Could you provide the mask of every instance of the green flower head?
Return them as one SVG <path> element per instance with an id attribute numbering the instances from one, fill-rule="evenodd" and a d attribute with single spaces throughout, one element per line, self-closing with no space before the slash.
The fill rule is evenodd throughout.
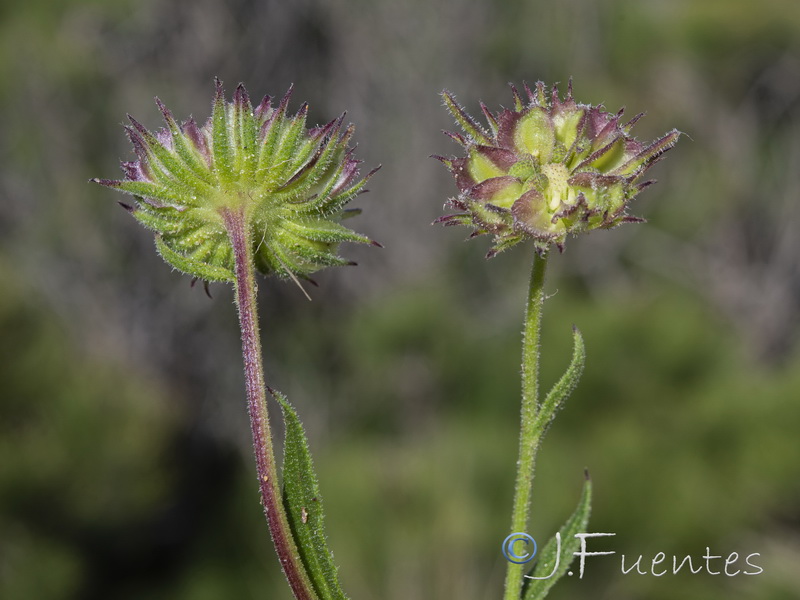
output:
<path id="1" fill-rule="evenodd" d="M 155 232 L 157 249 L 163 258 L 176 269 L 206 281 L 234 281 L 234 255 L 225 218 L 236 213 L 244 224 L 257 269 L 265 274 L 304 278 L 326 266 L 353 264 L 335 254 L 340 242 L 377 243 L 340 225 L 339 220 L 359 211 L 344 208 L 377 169 L 359 179 L 358 163 L 349 144 L 355 127 L 343 125 L 344 115 L 323 126 L 306 129 L 308 105 L 304 103 L 294 116 L 286 113 L 292 91 L 291 87 L 274 109 L 268 95 L 254 108 L 243 85 L 237 87 L 232 102 L 226 102 L 221 82 L 217 80 L 211 118 L 201 127 L 191 118 L 179 125 L 169 110 L 156 98 L 167 127 L 152 133 L 131 117 L 126 129 L 137 158 L 121 164 L 126 177 L 122 180 L 95 179 L 91 180 L 134 196 L 134 206 L 123 204 L 141 224 Z"/>
<path id="2" fill-rule="evenodd" d="M 512 84 L 514 107 L 493 114 L 481 103 L 489 128 L 484 128 L 465 112 L 449 91 L 443 91 L 444 104 L 467 135 L 448 133 L 467 152 L 465 157 L 435 157 L 444 163 L 453 175 L 460 194 L 448 201 L 448 206 L 460 212 L 439 218 L 437 222 L 447 225 L 465 224 L 475 228 L 474 235 L 493 234 L 494 242 L 489 257 L 526 239 L 532 239 L 538 252 L 543 253 L 552 243 L 562 249 L 567 235 L 642 220 L 627 214 L 628 202 L 654 181 L 641 181 L 643 175 L 679 138 L 680 132 L 673 130 L 654 142 L 645 144 L 630 136 L 631 128 L 642 114 L 621 125 L 623 110 L 613 114 L 604 111 L 602 106 L 579 104 L 573 100 L 571 80 L 565 99 L 561 100 L 556 85 L 549 94 L 540 81 L 532 91 L 526 84 L 527 104 Z"/>

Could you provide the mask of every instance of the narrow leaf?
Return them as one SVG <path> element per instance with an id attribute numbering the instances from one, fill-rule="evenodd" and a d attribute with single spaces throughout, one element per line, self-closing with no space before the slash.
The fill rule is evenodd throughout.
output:
<path id="1" fill-rule="evenodd" d="M 571 362 L 567 370 L 561 378 L 553 387 L 547 395 L 541 406 L 537 415 L 537 428 L 546 429 L 550 424 L 563 403 L 576 387 L 584 368 L 585 360 L 585 348 L 582 336 L 577 328 L 573 326 L 573 354 Z"/>
<path id="2" fill-rule="evenodd" d="M 322 499 L 313 466 L 304 429 L 294 409 L 283 394 L 271 390 L 272 395 L 280 403 L 286 427 L 283 472 L 283 501 L 299 553 L 316 592 L 321 600 L 343 600 L 347 598 L 341 588 L 337 574 L 337 568 L 334 564 L 324 536 Z"/>
<path id="3" fill-rule="evenodd" d="M 523 600 L 542 600 L 559 579 L 567 572 L 574 558 L 574 553 L 580 549 L 580 540 L 574 536 L 579 533 L 585 533 L 591 509 L 591 497 L 592 489 L 591 480 L 587 472 L 580 498 L 576 509 L 556 535 L 550 539 L 543 549 L 537 562 L 531 573 L 525 576 L 526 582 L 522 596 Z"/>

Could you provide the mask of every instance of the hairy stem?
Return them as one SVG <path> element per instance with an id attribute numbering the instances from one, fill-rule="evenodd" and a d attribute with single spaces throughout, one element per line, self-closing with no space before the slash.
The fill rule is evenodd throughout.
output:
<path id="1" fill-rule="evenodd" d="M 510 533 L 526 532 L 527 528 L 534 469 L 536 455 L 543 430 L 541 426 L 537 425 L 539 352 L 542 308 L 544 299 L 544 283 L 547 260 L 547 254 L 535 254 L 532 266 L 525 320 L 522 363 L 522 396 L 520 441 L 515 490 Z M 509 562 L 506 576 L 504 600 L 519 600 L 522 586 L 524 565 Z"/>
<path id="2" fill-rule="evenodd" d="M 317 598 L 303 566 L 292 535 L 283 503 L 273 449 L 266 398 L 266 387 L 263 368 L 257 311 L 254 269 L 250 235 L 242 212 L 226 210 L 222 215 L 233 247 L 235 263 L 235 296 L 241 330 L 248 412 L 250 421 L 261 496 L 271 535 L 284 573 L 296 599 L 301 600 L 313 600 Z"/>

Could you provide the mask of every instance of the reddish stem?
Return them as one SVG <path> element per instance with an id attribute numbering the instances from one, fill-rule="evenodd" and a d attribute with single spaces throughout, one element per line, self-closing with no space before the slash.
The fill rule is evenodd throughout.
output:
<path id="1" fill-rule="evenodd" d="M 256 302 L 256 290 L 250 234 L 242 211 L 233 211 L 225 209 L 222 215 L 233 248 L 235 264 L 235 293 L 241 330 L 248 412 L 250 420 L 262 502 L 272 538 L 284 573 L 297 600 L 317 600 L 296 548 L 283 504 L 272 444 L 266 398 L 266 387 L 263 368 Z"/>

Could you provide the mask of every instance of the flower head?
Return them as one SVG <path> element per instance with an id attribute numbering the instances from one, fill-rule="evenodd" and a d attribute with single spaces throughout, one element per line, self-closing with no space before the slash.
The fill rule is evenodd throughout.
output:
<path id="1" fill-rule="evenodd" d="M 237 87 L 232 102 L 226 102 L 221 82 L 217 80 L 211 118 L 201 127 L 191 118 L 179 125 L 169 110 L 156 98 L 167 127 L 153 133 L 131 117 L 126 129 L 137 158 L 121 164 L 126 177 L 122 180 L 92 179 L 97 183 L 134 195 L 135 206 L 124 205 L 139 222 L 156 233 L 157 250 L 168 263 L 183 272 L 208 281 L 234 281 L 234 256 L 225 216 L 232 213 L 241 215 L 252 246 L 256 269 L 266 274 L 274 273 L 283 277 L 305 277 L 325 266 L 352 264 L 335 253 L 339 242 L 377 243 L 338 224 L 342 218 L 358 211 L 343 208 L 358 193 L 375 170 L 359 180 L 359 163 L 348 146 L 355 127 L 343 125 L 344 115 L 325 125 L 306 129 L 308 105 L 304 103 L 294 116 L 286 113 L 292 91 L 291 87 L 274 109 L 268 95 L 254 108 L 243 85 Z"/>
<path id="2" fill-rule="evenodd" d="M 544 252 L 552 243 L 562 249 L 567 235 L 642 220 L 626 214 L 629 201 L 654 181 L 641 181 L 642 176 L 679 138 L 680 132 L 673 130 L 654 142 L 645 145 L 629 135 L 640 114 L 624 124 L 620 122 L 624 109 L 615 114 L 605 112 L 602 106 L 579 104 L 573 100 L 571 80 L 566 97 L 561 101 L 556 85 L 548 95 L 543 82 L 538 82 L 532 91 L 526 84 L 527 104 L 512 84 L 514 107 L 494 114 L 480 103 L 489 128 L 484 128 L 465 112 L 449 91 L 443 91 L 444 104 L 467 135 L 447 133 L 466 150 L 466 156 L 457 158 L 435 157 L 445 164 L 454 176 L 460 194 L 448 201 L 448 206 L 460 212 L 441 217 L 436 221 L 448 225 L 465 224 L 475 227 L 474 235 L 493 234 L 494 242 L 489 257 L 528 238 L 533 239 L 538 252 Z"/>

